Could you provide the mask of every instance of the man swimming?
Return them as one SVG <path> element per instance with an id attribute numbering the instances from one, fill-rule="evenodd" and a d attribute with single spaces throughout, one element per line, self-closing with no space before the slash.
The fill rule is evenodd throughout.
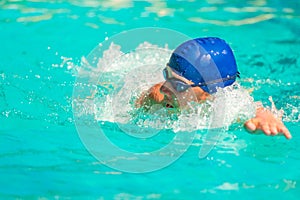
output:
<path id="1" fill-rule="evenodd" d="M 150 107 L 154 104 L 161 104 L 168 108 L 181 108 L 186 106 L 188 102 L 194 101 L 200 103 L 206 100 L 213 98 L 211 94 L 215 93 L 218 87 L 223 88 L 234 83 L 239 74 L 234 56 L 232 51 L 228 44 L 220 38 L 209 37 L 207 38 L 198 38 L 185 42 L 175 49 L 170 58 L 169 62 L 163 72 L 165 81 L 154 85 L 148 91 L 144 92 L 136 102 L 137 107 Z M 244 123 L 245 128 L 252 133 L 262 132 L 266 135 L 283 135 L 289 140 L 292 136 L 281 120 L 281 116 L 277 117 L 269 110 L 263 107 L 261 103 L 257 103 L 255 116 Z"/>

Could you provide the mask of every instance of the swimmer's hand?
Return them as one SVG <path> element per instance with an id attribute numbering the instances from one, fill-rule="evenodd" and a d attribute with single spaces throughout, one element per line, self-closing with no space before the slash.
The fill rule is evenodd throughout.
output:
<path id="1" fill-rule="evenodd" d="M 266 135 L 273 135 L 271 136 L 280 135 L 284 135 L 287 139 L 291 139 L 292 137 L 289 131 L 282 122 L 281 117 L 279 119 L 275 117 L 273 113 L 271 111 L 261 107 L 256 110 L 256 116 L 253 118 L 247 121 L 244 125 L 246 129 L 250 132 L 255 133 L 261 131 Z"/>

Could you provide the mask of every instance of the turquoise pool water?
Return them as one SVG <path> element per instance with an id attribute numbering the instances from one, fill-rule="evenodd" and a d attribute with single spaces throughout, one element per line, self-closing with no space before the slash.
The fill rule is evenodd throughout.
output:
<path id="1" fill-rule="evenodd" d="M 300 193 L 299 183 L 300 179 L 299 106 L 299 83 L 300 21 L 299 2 L 295 0 L 285 1 L 254 0 L 250 1 L 213 0 L 201 1 L 150 1 L 139 2 L 122 1 L 0 1 L 0 36 L 1 40 L 0 67 L 0 199 L 172 199 L 263 199 L 267 198 L 280 199 L 299 199 Z M 242 77 L 238 82 L 247 89 L 254 90 L 251 94 L 255 100 L 261 100 L 265 106 L 271 106 L 269 95 L 277 107 L 286 111 L 282 119 L 293 135 L 293 139 L 288 141 L 281 137 L 267 137 L 263 135 L 249 135 L 240 124 L 234 124 L 224 134 L 206 159 L 199 159 L 198 155 L 205 131 L 198 131 L 191 145 L 183 155 L 171 165 L 154 172 L 137 174 L 128 173 L 107 167 L 89 153 L 82 142 L 75 127 L 72 105 L 72 94 L 78 73 L 76 69 L 80 65 L 82 57 L 86 57 L 93 48 L 108 38 L 123 31 L 142 27 L 159 27 L 177 31 L 190 37 L 211 36 L 218 36 L 229 42 L 234 51 Z M 111 140 L 123 148 L 136 151 L 151 150 L 163 147 L 174 136 L 173 129 L 162 130 L 160 136 L 149 143 L 145 139 L 140 143 L 131 144 L 131 138 L 123 134 L 119 123 L 102 119 L 100 115 L 98 121 L 105 133 L 110 133 Z M 130 125 L 124 123 L 123 129 Z M 120 48 L 126 48 L 124 43 Z M 166 155 L 166 159 L 173 155 Z"/>

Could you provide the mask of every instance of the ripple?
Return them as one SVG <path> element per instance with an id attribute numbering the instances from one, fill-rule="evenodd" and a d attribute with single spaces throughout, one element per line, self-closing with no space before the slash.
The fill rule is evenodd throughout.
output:
<path id="1" fill-rule="evenodd" d="M 188 18 L 189 21 L 199 23 L 205 23 L 217 25 L 224 26 L 238 26 L 252 24 L 258 23 L 260 22 L 269 20 L 276 17 L 274 14 L 264 14 L 253 17 L 237 20 L 229 20 L 225 21 L 221 20 L 215 20 L 207 19 L 199 17 L 194 17 Z"/>

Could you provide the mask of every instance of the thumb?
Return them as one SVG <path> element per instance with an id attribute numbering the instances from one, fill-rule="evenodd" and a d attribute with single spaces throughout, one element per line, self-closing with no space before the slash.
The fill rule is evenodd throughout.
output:
<path id="1" fill-rule="evenodd" d="M 257 128 L 258 122 L 255 118 L 251 118 L 253 119 L 248 120 L 244 125 L 247 130 L 252 132 L 256 130 Z"/>

